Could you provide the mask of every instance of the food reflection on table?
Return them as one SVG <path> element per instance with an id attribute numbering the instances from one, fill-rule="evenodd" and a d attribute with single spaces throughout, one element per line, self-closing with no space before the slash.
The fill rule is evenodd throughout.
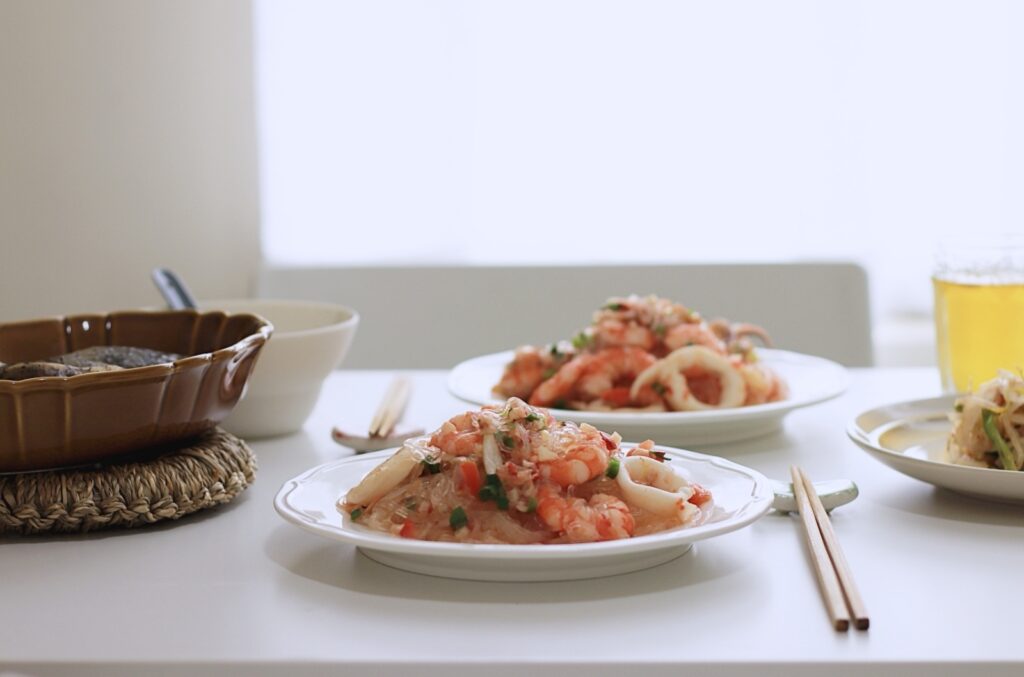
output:
<path id="1" fill-rule="evenodd" d="M 462 413 L 445 422 L 431 435 L 410 440 L 339 500 L 338 508 L 362 526 L 407 538 L 468 543 L 533 544 L 596 542 L 627 538 L 703 523 L 713 508 L 711 492 L 679 475 L 650 439 L 626 451 L 618 435 L 604 433 L 590 425 L 555 420 L 548 411 L 531 406 L 516 397 L 505 402 Z"/>
<path id="2" fill-rule="evenodd" d="M 755 325 L 719 319 L 707 321 L 697 312 L 663 297 L 613 297 L 593 315 L 592 323 L 571 339 L 544 346 L 521 346 L 492 390 L 498 397 L 519 397 L 536 406 L 597 411 L 689 411 L 739 407 L 781 400 L 787 397 L 787 383 L 774 371 L 758 361 L 755 341 L 770 346 L 767 331 Z"/>
<path id="3" fill-rule="evenodd" d="M 955 402 L 955 410 L 951 415 L 954 425 L 947 444 L 947 452 L 951 461 L 958 464 L 1017 471 L 1024 469 L 1024 377 L 1004 370 L 997 377 L 983 383 L 975 391 L 959 396 Z"/>

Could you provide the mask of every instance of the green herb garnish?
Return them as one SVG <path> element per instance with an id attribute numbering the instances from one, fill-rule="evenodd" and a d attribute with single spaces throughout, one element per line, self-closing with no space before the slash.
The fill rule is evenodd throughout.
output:
<path id="1" fill-rule="evenodd" d="M 352 520 L 356 520 L 361 517 L 364 511 L 362 507 L 357 507 L 350 512 L 350 516 Z"/>
<path id="2" fill-rule="evenodd" d="M 538 505 L 538 501 L 536 497 L 530 497 L 527 503 L 526 513 L 532 513 L 536 511 Z"/>
<path id="3" fill-rule="evenodd" d="M 496 474 L 488 474 L 483 485 L 478 493 L 478 497 L 483 501 L 487 501 L 491 500 L 495 501 L 498 507 L 503 510 L 507 509 L 509 505 L 507 495 L 501 482 Z"/>
<path id="4" fill-rule="evenodd" d="M 515 438 L 511 435 L 506 433 L 502 433 L 499 435 L 499 439 L 503 446 L 510 449 L 515 447 Z"/>
<path id="5" fill-rule="evenodd" d="M 995 447 L 1004 470 L 1017 470 L 1013 453 L 1000 433 L 997 424 L 996 413 L 987 409 L 983 409 L 982 414 L 983 429 L 986 435 Z"/>
<path id="6" fill-rule="evenodd" d="M 572 338 L 572 345 L 578 350 L 582 350 L 588 346 L 592 339 L 585 332 L 581 331 Z"/>
<path id="7" fill-rule="evenodd" d="M 437 474 L 441 472 L 441 463 L 438 461 L 433 461 L 429 459 L 423 459 L 422 463 L 426 471 L 432 474 Z"/>
<path id="8" fill-rule="evenodd" d="M 544 417 L 536 413 L 529 413 L 525 419 L 527 422 L 531 422 L 543 421 Z"/>
<path id="9" fill-rule="evenodd" d="M 603 308 L 608 310 L 617 311 L 621 310 L 625 307 L 624 304 L 617 302 L 612 302 L 606 304 Z"/>
<path id="10" fill-rule="evenodd" d="M 450 513 L 449 524 L 454 531 L 467 525 L 468 523 L 468 518 L 462 506 L 458 506 Z"/>
<path id="11" fill-rule="evenodd" d="M 667 389 L 662 383 L 658 382 L 654 382 L 651 386 L 652 390 L 658 394 L 659 396 L 664 395 Z"/>
<path id="12" fill-rule="evenodd" d="M 615 479 L 619 473 L 620 467 L 620 461 L 618 457 L 612 457 L 610 460 L 607 468 L 605 474 L 609 478 Z"/>

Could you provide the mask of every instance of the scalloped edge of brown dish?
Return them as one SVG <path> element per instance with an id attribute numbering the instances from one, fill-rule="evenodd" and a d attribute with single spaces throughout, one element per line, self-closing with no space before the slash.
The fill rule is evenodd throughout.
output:
<path id="1" fill-rule="evenodd" d="M 0 361 L 11 363 L 35 360 L 99 345 L 119 345 L 148 348 L 185 356 L 175 361 L 120 370 L 64 376 L 44 376 L 15 381 L 0 379 L 0 472 L 23 472 L 97 463 L 140 450 L 191 438 L 214 427 L 229 414 L 241 396 L 259 354 L 274 329 L 267 320 L 255 314 L 188 310 L 162 311 L 133 310 L 42 318 L 0 324 Z"/>

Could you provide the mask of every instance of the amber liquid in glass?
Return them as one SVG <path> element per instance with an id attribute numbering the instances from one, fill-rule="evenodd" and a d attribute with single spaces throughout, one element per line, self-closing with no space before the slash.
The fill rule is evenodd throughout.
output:
<path id="1" fill-rule="evenodd" d="M 953 281 L 936 277 L 933 281 L 938 358 L 943 390 L 960 392 L 972 389 L 995 376 L 1000 369 L 1019 372 L 1024 369 L 1024 282 L 986 284 L 973 281 L 969 283 Z"/>

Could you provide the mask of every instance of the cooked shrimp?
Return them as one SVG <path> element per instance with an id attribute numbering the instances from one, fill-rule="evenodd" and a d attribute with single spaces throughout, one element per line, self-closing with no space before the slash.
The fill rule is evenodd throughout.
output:
<path id="1" fill-rule="evenodd" d="M 607 470 L 610 450 L 618 447 L 618 438 L 604 435 L 588 424 L 583 423 L 576 431 L 573 426 L 567 426 L 561 430 L 541 437 L 542 442 L 536 448 L 536 460 L 541 476 L 563 487 L 578 485 L 600 476 Z"/>
<path id="2" fill-rule="evenodd" d="M 627 346 L 637 347 L 647 351 L 652 350 L 657 343 L 657 337 L 651 329 L 634 321 L 615 318 L 607 318 L 599 321 L 593 327 L 593 339 L 595 347 L 600 348 Z"/>
<path id="3" fill-rule="evenodd" d="M 577 383 L 592 359 L 592 355 L 584 354 L 575 357 L 566 363 L 551 377 L 540 384 L 529 397 L 529 405 L 547 407 L 562 405 L 568 401 Z"/>
<path id="4" fill-rule="evenodd" d="M 422 437 L 409 440 L 394 454 L 382 463 L 374 468 L 353 488 L 343 498 L 344 503 L 359 505 L 370 505 L 396 487 L 418 470 L 422 469 L 422 461 L 432 457 L 432 452 L 425 448 L 429 438 Z"/>
<path id="5" fill-rule="evenodd" d="M 744 381 L 746 389 L 746 395 L 743 404 L 747 405 L 760 404 L 784 399 L 786 395 L 786 386 L 780 376 L 770 368 L 760 363 L 747 363 L 739 362 L 737 368 Z"/>
<path id="6" fill-rule="evenodd" d="M 702 515 L 700 508 L 690 501 L 694 497 L 695 491 L 687 481 L 665 464 L 647 456 L 639 455 L 632 455 L 622 459 L 616 479 L 624 497 L 630 504 L 660 516 L 673 516 L 678 518 L 682 524 L 692 524 Z"/>
<path id="7" fill-rule="evenodd" d="M 726 344 L 705 322 L 680 324 L 666 331 L 664 342 L 670 352 L 682 347 L 694 345 L 705 346 L 719 353 L 723 354 L 727 353 Z"/>
<path id="8" fill-rule="evenodd" d="M 656 362 L 655 357 L 643 349 L 631 346 L 608 348 L 595 353 L 585 366 L 576 386 L 576 390 L 582 399 L 589 401 L 600 398 L 606 392 L 617 386 L 630 384 L 642 372 Z"/>
<path id="9" fill-rule="evenodd" d="M 465 412 L 454 417 L 443 424 L 429 439 L 429 443 L 444 452 L 456 456 L 468 456 L 477 454 L 482 450 L 483 434 L 479 415 L 473 412 Z"/>
<path id="10" fill-rule="evenodd" d="M 551 360 L 546 359 L 546 352 L 534 346 L 525 346 L 517 349 L 512 360 L 505 368 L 499 383 L 493 387 L 493 392 L 498 395 L 527 398 L 544 379 L 548 369 L 552 368 Z"/>
<path id="11" fill-rule="evenodd" d="M 662 382 L 674 373 L 681 374 L 685 380 L 685 392 L 680 396 L 673 390 L 667 393 L 667 400 L 673 408 L 680 411 L 714 409 L 740 406 L 746 398 L 746 386 L 743 378 L 727 357 L 703 346 L 694 345 L 677 349 L 653 365 L 636 379 L 633 385 L 635 389 L 652 382 Z"/>
<path id="12" fill-rule="evenodd" d="M 631 537 L 635 527 L 634 519 L 627 505 L 621 500 L 611 495 L 598 493 L 591 496 L 589 501 L 575 497 L 564 497 L 555 489 L 549 485 L 542 485 L 538 493 L 537 514 L 549 528 L 562 535 L 570 542 L 579 543 L 611 540 Z"/>
<path id="13" fill-rule="evenodd" d="M 575 355 L 575 350 L 569 342 L 563 341 L 546 347 L 522 346 L 516 350 L 512 361 L 505 366 L 502 377 L 492 390 L 496 395 L 507 397 L 529 398 L 530 394 L 546 379 L 551 377 L 564 364 Z"/>

